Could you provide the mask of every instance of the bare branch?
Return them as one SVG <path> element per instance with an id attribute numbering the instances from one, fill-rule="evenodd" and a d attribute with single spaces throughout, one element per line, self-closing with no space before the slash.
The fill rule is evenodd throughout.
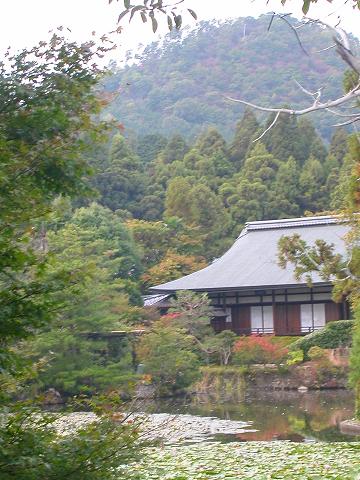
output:
<path id="1" fill-rule="evenodd" d="M 323 88 L 324 87 L 320 87 L 316 92 L 311 92 L 303 87 L 297 80 L 294 80 L 294 81 L 301 90 L 307 95 L 312 97 L 314 101 L 314 105 L 319 103 L 321 96 Z"/>
<path id="2" fill-rule="evenodd" d="M 359 117 L 359 113 L 353 114 L 348 113 L 344 113 L 338 112 L 330 108 L 326 110 L 328 111 L 334 115 L 342 117 L 350 118 L 353 117 Z"/>
<path id="3" fill-rule="evenodd" d="M 253 143 L 256 142 L 262 138 L 276 123 L 278 119 L 281 112 L 277 112 L 277 113 L 273 121 L 269 126 L 270 127 L 266 128 L 264 132 L 258 137 L 252 141 Z"/>
<path id="4" fill-rule="evenodd" d="M 291 23 L 286 17 L 291 14 L 285 14 L 281 15 L 278 15 L 278 17 L 286 23 L 293 31 L 295 35 L 299 45 L 302 50 L 305 54 L 305 55 L 309 56 L 307 51 L 305 49 L 297 32 L 297 31 Z"/>
<path id="5" fill-rule="evenodd" d="M 357 118 L 354 118 L 344 122 L 335 124 L 332 126 L 337 127 L 338 127 L 352 124 L 358 122 L 356 121 L 360 121 L 360 115 L 358 115 Z"/>
<path id="6" fill-rule="evenodd" d="M 263 107 L 240 99 L 236 99 L 228 96 L 224 96 L 224 98 L 230 101 L 246 105 L 258 110 L 267 112 L 284 113 L 291 115 L 299 116 L 304 115 L 310 113 L 314 111 L 324 110 L 338 106 L 353 100 L 360 97 L 360 83 L 358 83 L 355 88 L 354 88 L 344 95 L 334 100 L 330 100 L 323 103 L 315 101 L 311 106 L 300 110 L 284 108 L 279 108 Z"/>
<path id="7" fill-rule="evenodd" d="M 336 47 L 336 44 L 334 44 L 332 45 L 319 50 L 315 51 L 315 53 L 319 53 L 330 50 L 331 49 Z"/>

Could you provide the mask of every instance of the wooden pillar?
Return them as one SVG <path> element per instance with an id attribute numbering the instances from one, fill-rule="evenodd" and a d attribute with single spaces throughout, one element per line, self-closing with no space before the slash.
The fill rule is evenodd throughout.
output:
<path id="1" fill-rule="evenodd" d="M 288 313 L 288 293 L 286 288 L 285 290 L 285 318 L 286 330 L 286 334 L 290 333 L 289 332 L 289 328 Z"/>
<path id="2" fill-rule="evenodd" d="M 272 305 L 273 323 L 273 330 L 274 334 L 276 332 L 277 320 L 276 315 L 275 317 L 276 312 L 275 301 L 275 294 L 273 288 L 271 291 L 272 301 Z"/>
<path id="3" fill-rule="evenodd" d="M 312 331 L 316 330 L 315 329 L 314 320 L 314 301 L 313 292 L 313 288 L 310 288 L 310 295 L 311 307 L 312 323 Z"/>

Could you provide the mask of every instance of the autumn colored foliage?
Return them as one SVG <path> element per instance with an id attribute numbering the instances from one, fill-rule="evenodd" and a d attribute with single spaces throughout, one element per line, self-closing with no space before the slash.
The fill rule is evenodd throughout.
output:
<path id="1" fill-rule="evenodd" d="M 253 334 L 246 337 L 245 336 L 236 341 L 233 348 L 234 352 L 233 362 L 237 364 L 251 364 L 258 363 L 262 364 L 271 363 L 278 363 L 283 360 L 288 352 L 287 348 L 282 348 L 272 342 L 272 336 L 262 336 L 257 334 Z"/>

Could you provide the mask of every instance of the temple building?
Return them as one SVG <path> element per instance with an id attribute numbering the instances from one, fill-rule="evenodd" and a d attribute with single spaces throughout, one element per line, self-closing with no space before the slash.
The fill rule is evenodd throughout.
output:
<path id="1" fill-rule="evenodd" d="M 153 295 L 148 297 L 148 301 L 159 308 L 166 308 L 167 299 L 177 291 L 188 290 L 207 293 L 215 310 L 212 324 L 217 333 L 228 328 L 240 335 L 255 333 L 266 333 L 278 335 L 299 335 L 311 332 L 322 327 L 328 322 L 349 318 L 349 310 L 347 302 L 335 303 L 331 299 L 332 287 L 330 282 L 323 281 L 316 273 L 312 275 L 312 287 L 308 285 L 304 279 L 297 281 L 294 275 L 294 267 L 290 264 L 284 269 L 278 265 L 278 241 L 283 236 L 289 236 L 297 233 L 310 246 L 319 238 L 334 246 L 336 253 L 346 254 L 346 247 L 344 237 L 348 230 L 347 226 L 336 217 L 326 216 L 298 218 L 280 220 L 248 222 L 231 248 L 221 257 L 205 268 L 184 277 L 151 288 Z"/>

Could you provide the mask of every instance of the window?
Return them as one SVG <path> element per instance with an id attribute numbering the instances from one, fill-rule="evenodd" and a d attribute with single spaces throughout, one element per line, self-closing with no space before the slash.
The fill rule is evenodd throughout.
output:
<path id="1" fill-rule="evenodd" d="M 251 331 L 254 333 L 273 333 L 274 329 L 273 316 L 273 311 L 272 306 L 251 306 Z"/>
<path id="2" fill-rule="evenodd" d="M 226 314 L 225 321 L 227 323 L 232 323 L 232 314 L 231 309 L 230 307 L 226 307 L 225 312 L 226 310 Z"/>
<path id="3" fill-rule="evenodd" d="M 322 328 L 325 324 L 325 304 L 302 304 L 300 313 L 301 323 L 301 332 L 310 332 L 317 329 Z"/>

